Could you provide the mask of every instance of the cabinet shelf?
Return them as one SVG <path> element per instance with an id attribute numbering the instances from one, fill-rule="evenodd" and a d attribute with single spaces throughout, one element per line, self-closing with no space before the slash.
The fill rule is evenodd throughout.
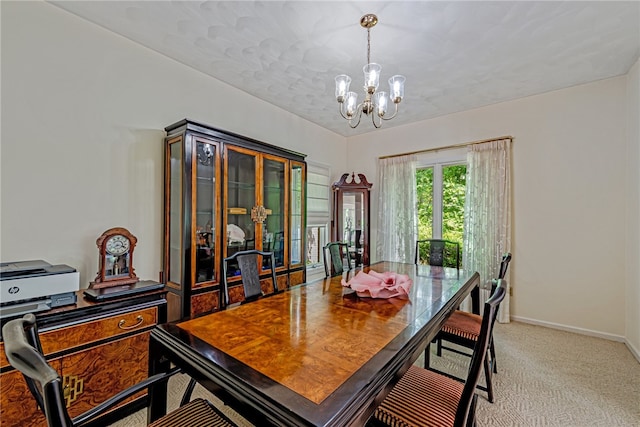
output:
<path id="1" fill-rule="evenodd" d="M 255 190 L 256 185 L 254 183 L 250 183 L 234 181 L 227 181 L 227 185 L 229 188 L 238 189 Z"/>
<path id="2" fill-rule="evenodd" d="M 228 207 L 227 210 L 227 214 L 230 215 L 245 215 L 248 213 L 246 208 L 238 207 Z"/>
<path id="3" fill-rule="evenodd" d="M 213 185 L 215 184 L 215 179 L 210 177 L 204 177 L 196 176 L 196 180 L 200 183 L 207 183 Z"/>

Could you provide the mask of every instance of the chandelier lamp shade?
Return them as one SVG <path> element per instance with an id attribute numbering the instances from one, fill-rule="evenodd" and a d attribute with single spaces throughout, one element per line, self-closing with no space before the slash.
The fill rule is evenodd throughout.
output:
<path id="1" fill-rule="evenodd" d="M 379 82 L 382 68 L 379 64 L 370 62 L 370 31 L 378 22 L 377 16 L 373 14 L 367 14 L 361 18 L 360 25 L 367 30 L 367 64 L 363 67 L 365 99 L 358 104 L 358 93 L 349 90 L 352 79 L 348 75 L 342 74 L 335 77 L 336 88 L 335 93 L 341 116 L 347 120 L 351 128 L 356 128 L 360 123 L 363 113 L 371 117 L 373 125 L 377 128 L 381 127 L 383 120 L 391 120 L 398 114 L 398 104 L 403 100 L 405 77 L 401 75 L 394 75 L 389 80 L 389 93 L 382 91 L 378 91 Z M 395 104 L 395 110 L 391 116 L 386 115 L 390 103 Z"/>

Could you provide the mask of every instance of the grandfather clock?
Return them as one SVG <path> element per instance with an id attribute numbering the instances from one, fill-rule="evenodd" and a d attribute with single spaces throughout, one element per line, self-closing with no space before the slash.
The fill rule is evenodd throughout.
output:
<path id="1" fill-rule="evenodd" d="M 356 182 L 355 172 L 351 174 L 351 180 L 348 173 L 342 175 L 339 181 L 335 182 L 332 186 L 334 198 L 334 209 L 332 217 L 332 241 L 346 242 L 357 266 L 370 265 L 370 190 L 373 184 L 368 182 L 364 174 L 357 174 L 359 181 Z"/>

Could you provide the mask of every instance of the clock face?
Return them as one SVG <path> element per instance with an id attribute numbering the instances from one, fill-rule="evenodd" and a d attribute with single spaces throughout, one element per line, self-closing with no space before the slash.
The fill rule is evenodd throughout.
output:
<path id="1" fill-rule="evenodd" d="M 111 254 L 117 256 L 121 255 L 129 251 L 130 243 L 129 239 L 122 235 L 115 235 L 107 240 L 106 245 L 106 251 Z"/>

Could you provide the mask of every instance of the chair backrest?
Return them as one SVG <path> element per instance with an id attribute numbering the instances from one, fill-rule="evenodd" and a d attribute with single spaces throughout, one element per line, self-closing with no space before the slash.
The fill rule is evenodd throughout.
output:
<path id="1" fill-rule="evenodd" d="M 512 257 L 511 252 L 503 254 L 499 268 L 498 279 L 491 279 L 491 294 L 493 294 L 498 286 L 500 279 L 504 279 L 506 275 L 507 270 Z M 473 313 L 479 312 L 480 300 L 479 292 L 472 292 L 472 301 Z"/>
<path id="2" fill-rule="evenodd" d="M 65 427 L 73 425 L 65 404 L 62 384 L 62 380 L 57 372 L 47 362 L 43 354 L 36 325 L 36 317 L 32 314 L 28 314 L 23 317 L 9 321 L 2 328 L 2 335 L 6 357 L 11 365 L 23 374 L 28 387 L 45 416 L 50 427 Z"/>
<path id="3" fill-rule="evenodd" d="M 440 266 L 460 268 L 460 254 L 459 243 L 451 241 L 439 239 L 416 240 L 414 264 L 418 264 L 423 260 L 425 260 L 427 264 L 434 266 Z"/>
<path id="4" fill-rule="evenodd" d="M 275 266 L 284 266 L 284 248 L 285 244 L 284 235 L 284 231 L 274 233 L 273 251 L 275 259 Z"/>
<path id="5" fill-rule="evenodd" d="M 348 245 L 347 243 L 337 242 L 329 242 L 323 249 L 323 255 L 326 277 L 331 277 L 342 274 L 345 270 L 345 262 L 348 270 L 350 270 L 352 263 Z M 327 253 L 329 253 L 329 257 L 327 257 Z"/>
<path id="6" fill-rule="evenodd" d="M 506 295 L 506 281 L 502 279 L 498 281 L 498 286 L 489 299 L 485 302 L 484 307 L 481 327 L 478 339 L 474 349 L 472 359 L 469 368 L 468 374 L 457 409 L 455 423 L 456 426 L 465 426 L 471 410 L 472 406 L 475 407 L 474 402 L 476 398 L 475 390 L 479 379 L 492 335 L 493 330 L 499 305 Z"/>
<path id="7" fill-rule="evenodd" d="M 244 244 L 244 251 L 256 249 L 255 248 L 255 238 L 248 238 L 250 239 L 245 239 Z"/>
<path id="8" fill-rule="evenodd" d="M 511 253 L 505 253 L 502 258 L 499 271 L 498 279 L 504 279 L 506 275 L 507 270 L 512 257 Z"/>
<path id="9" fill-rule="evenodd" d="M 262 271 L 262 266 L 269 269 L 273 285 L 274 292 L 278 291 L 275 268 L 275 260 L 273 252 L 268 252 L 257 250 L 249 250 L 237 252 L 223 260 L 223 281 L 225 297 L 225 306 L 229 305 L 230 301 L 228 285 L 228 280 L 229 264 L 236 264 L 241 278 L 245 296 L 245 301 L 253 300 L 263 295 L 260 279 L 260 275 Z M 259 265 L 259 256 L 262 256 L 263 262 Z"/>
<path id="10" fill-rule="evenodd" d="M 355 231 L 355 238 L 354 245 L 355 243 L 355 248 L 358 249 L 362 248 L 361 238 L 362 236 L 362 230 L 358 229 L 356 230 Z"/>

